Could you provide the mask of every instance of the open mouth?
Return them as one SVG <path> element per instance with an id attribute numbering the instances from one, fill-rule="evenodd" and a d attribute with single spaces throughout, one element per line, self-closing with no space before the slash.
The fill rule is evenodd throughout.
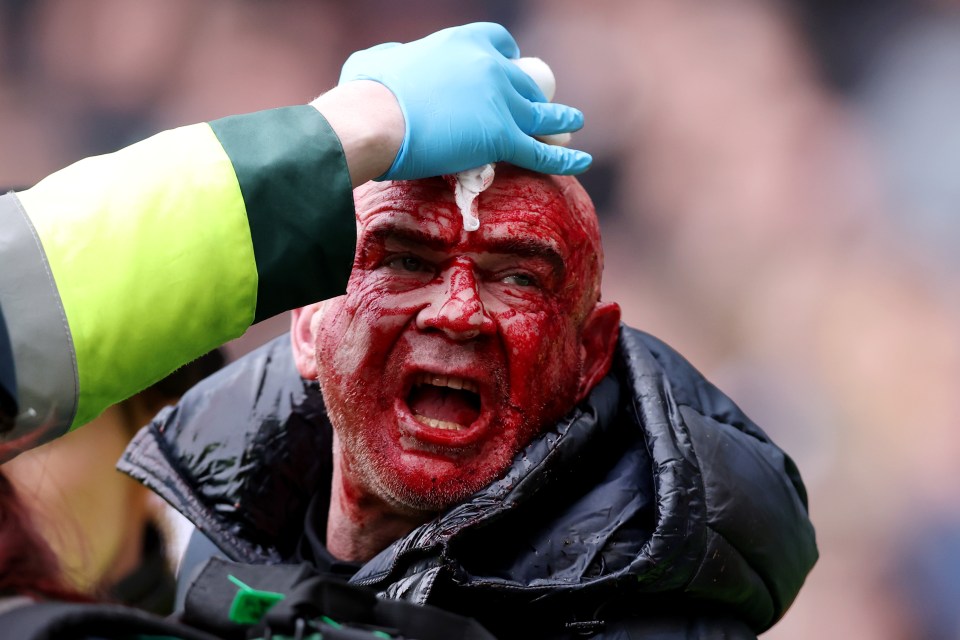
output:
<path id="1" fill-rule="evenodd" d="M 459 377 L 420 372 L 415 379 L 407 399 L 408 406 L 417 422 L 429 428 L 448 431 L 461 431 L 467 429 L 479 418 L 481 411 L 479 388 L 476 382 Z"/>

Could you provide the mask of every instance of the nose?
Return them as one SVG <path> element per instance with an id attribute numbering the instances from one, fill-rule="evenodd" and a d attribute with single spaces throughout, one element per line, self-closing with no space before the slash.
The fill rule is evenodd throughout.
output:
<path id="1" fill-rule="evenodd" d="M 420 310 L 417 316 L 417 327 L 422 330 L 441 330 L 452 340 L 468 340 L 492 333 L 494 328 L 493 320 L 487 314 L 482 303 L 475 274 L 471 262 L 462 258 L 456 260 L 443 271 L 443 281 L 435 286 L 427 305 Z"/>

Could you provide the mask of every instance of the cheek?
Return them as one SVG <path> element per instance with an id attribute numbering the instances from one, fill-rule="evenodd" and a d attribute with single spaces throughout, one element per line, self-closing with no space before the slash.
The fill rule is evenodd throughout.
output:
<path id="1" fill-rule="evenodd" d="M 503 333 L 511 375 L 511 387 L 515 395 L 536 396 L 543 394 L 547 396 L 563 391 L 566 379 L 576 377 L 579 370 L 579 354 L 568 319 L 560 310 L 554 310 L 549 313 L 537 314 L 515 314 L 501 319 L 501 329 Z"/>
<path id="2" fill-rule="evenodd" d="M 338 379 L 355 378 L 365 368 L 368 354 L 372 351 L 373 339 L 371 333 L 364 328 L 363 323 L 350 309 L 342 306 L 335 312 L 326 314 L 317 332 L 317 364 L 319 369 L 325 372 L 328 377 L 332 376 Z"/>
<path id="3" fill-rule="evenodd" d="M 359 378 L 364 372 L 382 371 L 381 362 L 395 345 L 398 336 L 413 318 L 417 308 L 411 301 L 412 294 L 385 293 L 374 272 L 363 272 L 365 277 L 356 277 L 351 280 L 347 294 L 336 307 L 331 306 L 321 317 L 320 324 L 317 328 L 318 342 L 317 354 L 319 366 L 339 377 Z"/>

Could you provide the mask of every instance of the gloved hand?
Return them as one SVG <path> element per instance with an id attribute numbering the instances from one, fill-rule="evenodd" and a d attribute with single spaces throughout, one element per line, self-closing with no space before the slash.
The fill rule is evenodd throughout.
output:
<path id="1" fill-rule="evenodd" d="M 534 80 L 509 61 L 519 56 L 519 47 L 505 28 L 495 23 L 475 23 L 446 29 L 407 44 L 387 43 L 351 54 L 342 69 L 339 85 L 355 80 L 374 80 L 386 86 L 397 98 L 405 119 L 406 132 L 398 154 L 389 170 L 377 179 L 411 179 L 448 174 L 498 161 L 504 161 L 539 172 L 555 174 L 578 174 L 589 168 L 592 158 L 585 152 L 542 143 L 532 137 L 579 130 L 583 124 L 583 113 L 571 107 L 548 102 Z"/>

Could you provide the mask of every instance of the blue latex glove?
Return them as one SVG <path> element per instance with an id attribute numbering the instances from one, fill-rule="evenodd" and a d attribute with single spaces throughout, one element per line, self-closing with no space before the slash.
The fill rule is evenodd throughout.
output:
<path id="1" fill-rule="evenodd" d="M 585 152 L 542 143 L 531 136 L 577 131 L 583 124 L 583 113 L 571 107 L 548 102 L 532 78 L 509 61 L 519 56 L 519 46 L 505 28 L 495 23 L 475 23 L 443 30 L 408 44 L 387 43 L 354 53 L 344 64 L 339 84 L 355 80 L 374 80 L 386 86 L 396 96 L 405 118 L 406 132 L 398 154 L 389 170 L 377 180 L 412 179 L 449 174 L 498 161 L 504 161 L 542 173 L 575 174 L 585 171 L 593 159 Z"/>

